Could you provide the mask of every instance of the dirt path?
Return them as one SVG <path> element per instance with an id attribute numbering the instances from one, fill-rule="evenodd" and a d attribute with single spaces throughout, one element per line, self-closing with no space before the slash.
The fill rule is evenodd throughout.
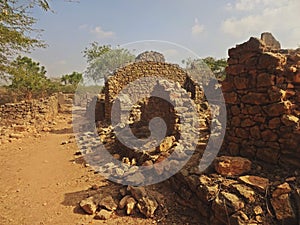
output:
<path id="1" fill-rule="evenodd" d="M 93 217 L 83 215 L 81 211 L 75 207 L 81 199 L 83 193 L 94 184 L 105 186 L 107 182 L 84 166 L 74 162 L 74 153 L 78 150 L 75 143 L 61 145 L 62 142 L 72 137 L 71 120 L 71 115 L 64 115 L 58 119 L 54 130 L 48 133 L 42 133 L 41 137 L 36 138 L 31 136 L 6 144 L 0 146 L 1 157 L 0 164 L 0 225 L 13 224 L 19 225 L 24 224 L 89 224 Z"/>
<path id="2" fill-rule="evenodd" d="M 13 224 L 13 225 L 58 224 L 74 225 L 89 224 L 157 224 L 157 219 L 145 219 L 138 216 L 126 216 L 114 215 L 109 221 L 98 221 L 93 219 L 93 216 L 85 215 L 78 206 L 78 202 L 87 196 L 87 191 L 92 185 L 96 184 L 108 192 L 114 192 L 118 191 L 118 186 L 110 183 L 80 163 L 75 163 L 75 158 L 74 154 L 78 149 L 72 134 L 71 121 L 71 115 L 62 115 L 57 118 L 55 127 L 51 132 L 45 133 L 41 133 L 40 137 L 35 137 L 30 135 L 20 140 L 16 140 L 11 143 L 3 144 L 0 147 L 0 225 Z M 179 215 L 181 222 L 176 217 L 171 217 L 162 224 L 180 224 L 193 224 L 191 223 L 183 223 L 181 220 L 190 221 L 191 216 L 187 213 L 186 217 Z M 171 208 L 178 209 L 177 204 L 171 202 Z M 62 145 L 62 141 L 73 140 L 71 143 Z M 173 199 L 172 196 L 167 196 Z"/>

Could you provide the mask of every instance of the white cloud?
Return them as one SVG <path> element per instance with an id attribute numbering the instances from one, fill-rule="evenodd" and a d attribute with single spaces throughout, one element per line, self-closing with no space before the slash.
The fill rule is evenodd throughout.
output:
<path id="1" fill-rule="evenodd" d="M 97 26 L 91 29 L 90 30 L 91 33 L 96 35 L 97 37 L 101 39 L 106 38 L 111 38 L 115 36 L 115 33 L 111 31 L 105 31 L 100 27 L 102 26 Z"/>
<path id="2" fill-rule="evenodd" d="M 227 10 L 246 11 L 251 11 L 255 10 L 256 11 L 264 8 L 261 7 L 280 7 L 285 5 L 289 3 L 290 0 L 282 0 L 278 1 L 268 0 L 236 0 L 234 4 L 230 3 L 227 3 L 226 8 Z"/>
<path id="3" fill-rule="evenodd" d="M 300 33 L 299 14 L 300 4 L 300 0 L 283 0 L 279 1 L 263 0 L 236 0 L 235 4 L 227 5 L 226 8 L 231 10 L 231 17 L 223 21 L 221 28 L 224 33 L 236 38 L 247 37 L 266 31 L 272 32 L 275 37 L 279 36 L 283 38 L 282 44 L 291 47 L 295 46 L 299 43 Z M 240 14 L 242 10 L 244 14 Z"/>
<path id="4" fill-rule="evenodd" d="M 205 29 L 204 25 L 200 24 L 198 20 L 198 18 L 195 18 L 194 24 L 192 28 L 192 33 L 193 35 L 197 35 L 201 34 L 204 30 Z"/>
<path id="5" fill-rule="evenodd" d="M 237 1 L 235 5 L 235 9 L 241 11 L 249 11 L 255 9 L 258 4 L 262 3 L 262 0 L 241 0 Z"/>

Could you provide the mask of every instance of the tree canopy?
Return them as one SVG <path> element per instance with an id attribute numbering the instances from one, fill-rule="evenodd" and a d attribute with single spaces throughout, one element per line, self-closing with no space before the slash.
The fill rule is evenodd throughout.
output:
<path id="1" fill-rule="evenodd" d="M 66 85 L 72 85 L 76 86 L 77 85 L 82 81 L 83 77 L 82 73 L 76 72 L 72 72 L 71 74 L 67 74 L 62 76 L 61 78 L 61 82 L 65 83 L 63 84 Z"/>
<path id="2" fill-rule="evenodd" d="M 100 45 L 96 42 L 95 42 L 85 49 L 83 53 L 87 60 L 88 65 L 87 70 L 85 75 L 88 79 L 93 81 L 96 83 L 100 81 L 104 78 L 106 78 L 118 68 L 125 65 L 130 62 L 134 61 L 135 56 L 129 52 L 129 50 L 122 48 L 113 48 L 109 45 Z"/>
<path id="3" fill-rule="evenodd" d="M 39 7 L 46 11 L 50 10 L 49 6 L 48 1 L 44 0 L 27 0 L 23 1 L 19 0 L 0 0 L 0 76 L 6 74 L 11 62 L 12 62 L 14 57 L 21 52 L 27 52 L 37 47 L 45 47 L 45 43 L 39 38 L 39 34 L 40 30 L 33 29 L 36 19 L 30 15 L 31 9 L 35 7 Z"/>
<path id="4" fill-rule="evenodd" d="M 186 64 L 186 68 L 189 70 L 193 69 L 193 72 L 201 73 L 201 69 L 203 69 L 203 64 L 204 64 L 213 72 L 217 79 L 224 79 L 226 76 L 225 69 L 227 65 L 227 61 L 225 58 L 217 59 L 213 57 L 205 57 L 207 58 L 199 59 L 189 59 L 181 61 Z"/>
<path id="5" fill-rule="evenodd" d="M 41 96 L 45 94 L 49 90 L 51 81 L 46 77 L 46 71 L 44 66 L 40 66 L 39 62 L 34 62 L 31 58 L 18 56 L 11 64 L 9 72 L 10 76 L 9 78 L 11 81 L 11 85 L 9 85 L 9 89 L 13 91 L 16 95 L 23 95 L 26 99 L 30 99 L 34 96 Z"/>
<path id="6" fill-rule="evenodd" d="M 206 63 L 208 66 L 217 77 L 217 78 L 221 78 L 225 76 L 225 69 L 227 65 L 227 60 L 224 58 L 218 59 L 211 57 L 207 57 L 203 59 L 204 63 Z"/>

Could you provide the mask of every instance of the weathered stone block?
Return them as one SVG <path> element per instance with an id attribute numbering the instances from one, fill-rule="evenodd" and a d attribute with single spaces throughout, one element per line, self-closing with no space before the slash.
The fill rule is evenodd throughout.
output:
<path id="1" fill-rule="evenodd" d="M 264 193 L 269 184 L 269 180 L 266 178 L 256 176 L 252 176 L 249 175 L 245 176 L 239 177 L 239 180 L 251 186 L 256 188 L 262 192 Z"/>
<path id="2" fill-rule="evenodd" d="M 251 92 L 247 94 L 243 96 L 242 96 L 241 100 L 243 103 L 250 104 L 254 104 L 258 105 L 262 104 L 266 104 L 270 102 L 268 95 L 264 93 L 259 93 Z"/>
<path id="3" fill-rule="evenodd" d="M 296 224 L 296 218 L 290 201 L 289 194 L 283 194 L 277 197 L 273 197 L 271 200 L 271 203 L 275 212 L 276 218 L 284 223 L 292 224 Z"/>
<path id="4" fill-rule="evenodd" d="M 252 164 L 250 160 L 240 157 L 221 156 L 221 157 L 216 158 L 216 159 L 214 162 L 214 166 L 216 171 L 220 174 L 224 176 L 235 176 L 243 174 L 251 170 L 251 164 Z"/>
<path id="5" fill-rule="evenodd" d="M 257 75 L 257 87 L 269 87 L 274 85 L 275 83 L 275 76 L 270 74 L 264 73 Z"/>
<path id="6" fill-rule="evenodd" d="M 281 115 L 285 113 L 286 110 L 285 107 L 284 103 L 273 103 L 275 104 L 271 104 L 263 107 L 263 109 L 267 114 L 268 116 L 272 117 L 276 117 Z"/>

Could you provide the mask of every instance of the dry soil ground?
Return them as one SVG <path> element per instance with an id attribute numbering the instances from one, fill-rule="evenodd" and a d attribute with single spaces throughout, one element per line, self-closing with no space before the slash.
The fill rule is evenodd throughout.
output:
<path id="1" fill-rule="evenodd" d="M 59 225 L 100 224 L 126 224 L 130 225 L 137 224 L 201 224 L 197 214 L 189 209 L 180 206 L 174 201 L 175 195 L 168 185 L 168 181 L 151 187 L 163 193 L 166 199 L 166 210 L 157 213 L 156 218 L 150 219 L 145 219 L 141 215 L 125 216 L 117 212 L 110 220 L 104 221 L 94 220 L 93 216 L 85 215 L 78 205 L 79 201 L 87 197 L 87 190 L 93 185 L 98 185 L 102 192 L 106 192 L 115 193 L 119 190 L 119 186 L 109 182 L 99 175 L 94 173 L 91 169 L 78 162 L 74 154 L 78 149 L 73 137 L 71 122 L 71 115 L 65 114 L 59 116 L 56 120 L 56 124 L 50 132 L 44 132 L 38 137 L 29 134 L 26 138 L 0 145 L 0 225 L 12 224 L 15 225 L 55 224 Z M 62 141 L 73 140 L 73 142 L 68 144 L 62 145 Z"/>

